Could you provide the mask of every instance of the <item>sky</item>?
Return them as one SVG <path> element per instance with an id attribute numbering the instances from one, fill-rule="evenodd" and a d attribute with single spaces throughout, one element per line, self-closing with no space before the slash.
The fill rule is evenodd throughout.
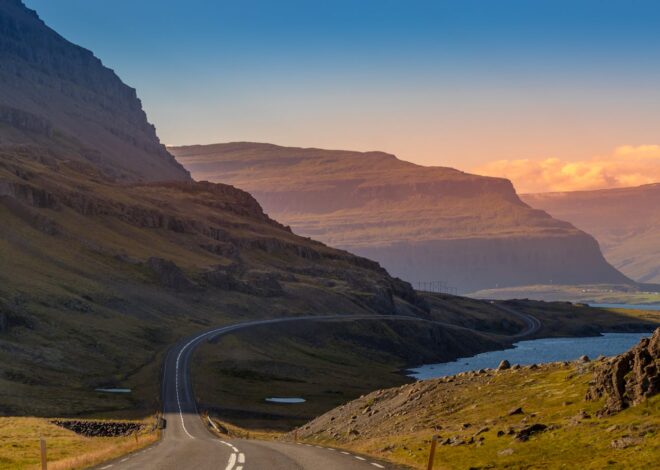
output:
<path id="1" fill-rule="evenodd" d="M 660 181 L 660 2 L 653 0 L 292 0 L 185 0 L 23 0 L 53 28 L 73 42 L 91 50 L 137 92 L 162 141 L 169 145 L 198 144 L 234 141 L 254 141 L 296 146 L 386 151 L 413 162 L 511 178 L 520 192 L 557 191 L 634 185 Z"/>

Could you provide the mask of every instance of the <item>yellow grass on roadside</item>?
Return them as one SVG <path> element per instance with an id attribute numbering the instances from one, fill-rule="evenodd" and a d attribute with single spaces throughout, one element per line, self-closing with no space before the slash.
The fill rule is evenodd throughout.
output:
<path id="1" fill-rule="evenodd" d="M 107 438 L 107 443 L 95 450 L 90 451 L 84 454 L 60 460 L 49 464 L 48 470 L 66 470 L 83 469 L 118 457 L 122 455 L 128 454 L 150 445 L 158 440 L 158 433 L 154 432 L 148 434 L 140 435 L 140 439 L 137 443 L 133 437 L 124 438 Z M 117 439 L 124 441 L 118 444 Z"/>
<path id="2" fill-rule="evenodd" d="M 0 470 L 28 470 L 40 468 L 40 438 L 46 440 L 49 470 L 67 470 L 84 468 L 121 456 L 149 445 L 158 440 L 159 432 L 143 432 L 139 434 L 137 443 L 134 435 L 122 437 L 85 437 L 51 423 L 50 419 L 27 417 L 0 417 Z"/>

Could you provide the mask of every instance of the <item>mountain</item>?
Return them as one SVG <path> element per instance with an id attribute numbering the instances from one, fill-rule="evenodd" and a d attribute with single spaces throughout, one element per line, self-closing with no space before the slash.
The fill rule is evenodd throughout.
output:
<path id="1" fill-rule="evenodd" d="M 425 167 L 399 160 L 393 155 L 380 152 L 358 152 L 280 147 L 268 144 L 246 143 L 231 143 L 203 146 L 173 147 L 169 149 L 195 178 L 235 185 L 252 193 L 272 217 L 291 226 L 295 232 L 378 261 L 393 274 L 414 283 L 443 282 L 461 292 L 470 292 L 485 288 L 538 284 L 626 283 L 631 282 L 605 261 L 595 240 L 583 232 L 521 202 L 509 180 L 467 174 L 451 168 Z"/>
<path id="2" fill-rule="evenodd" d="M 607 260 L 628 276 L 642 283 L 660 283 L 660 183 L 636 187 L 589 191 L 532 194 L 521 195 L 522 199 L 533 207 L 545 210 L 554 216 L 567 221 L 595 236 L 599 243 Z"/>
<path id="3" fill-rule="evenodd" d="M 392 277 L 375 262 L 297 235 L 267 216 L 252 195 L 228 185 L 192 181 L 187 173 L 159 143 L 154 130 L 148 123 L 135 94 L 88 52 L 60 38 L 18 1 L 0 1 L 0 101 L 2 108 L 0 161 L 0 415 L 25 414 L 47 416 L 96 412 L 116 413 L 122 410 L 154 411 L 159 385 L 159 369 L 167 347 L 188 334 L 248 318 L 319 314 L 393 314 L 428 316 L 430 309 L 408 284 Z M 134 389 L 130 395 L 110 397 L 96 393 L 94 388 L 121 385 Z"/>
<path id="4" fill-rule="evenodd" d="M 0 124 L 0 146 L 27 145 L 59 149 L 70 158 L 92 163 L 107 175 L 122 181 L 189 180 L 189 174 L 177 163 L 160 142 L 152 125 L 148 122 L 135 90 L 123 84 L 114 72 L 106 67 L 89 51 L 67 41 L 43 23 L 34 11 L 28 9 L 18 0 L 0 0 Z"/>

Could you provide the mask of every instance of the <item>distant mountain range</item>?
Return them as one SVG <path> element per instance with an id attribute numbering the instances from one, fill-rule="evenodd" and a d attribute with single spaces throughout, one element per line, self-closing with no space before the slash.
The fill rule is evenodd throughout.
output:
<path id="1" fill-rule="evenodd" d="M 594 238 L 570 224 L 529 206 L 520 200 L 509 180 L 472 175 L 450 168 L 418 166 L 382 152 L 359 152 L 280 147 L 275 145 L 254 143 L 230 143 L 202 146 L 174 147 L 169 149 L 196 179 L 232 184 L 253 194 L 271 217 L 291 226 L 295 233 L 314 238 L 380 262 L 394 275 L 427 288 L 455 287 L 463 293 L 489 288 L 537 284 L 566 284 L 629 283 L 628 279 L 605 261 Z"/>
<path id="2" fill-rule="evenodd" d="M 125 181 L 148 180 L 190 180 L 190 176 L 161 145 L 154 128 L 148 121 L 134 89 L 127 86 L 91 52 L 67 41 L 41 21 L 35 12 L 27 8 L 18 0 L 1 0 L 0 8 L 0 146 L 37 144 L 66 153 L 68 158 L 88 163 L 103 170 L 106 176 Z"/>
<path id="3" fill-rule="evenodd" d="M 628 276 L 639 282 L 648 283 L 660 283 L 660 183 L 636 187 L 591 191 L 565 192 L 521 195 L 521 198 L 531 206 L 545 210 L 555 217 L 568 221 L 596 237 L 607 260 Z"/>

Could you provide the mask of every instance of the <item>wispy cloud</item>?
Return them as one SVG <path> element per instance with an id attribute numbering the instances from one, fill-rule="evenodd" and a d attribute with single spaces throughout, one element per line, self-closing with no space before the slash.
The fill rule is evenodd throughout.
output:
<path id="1" fill-rule="evenodd" d="M 550 158 L 539 160 L 526 159 L 494 161 L 473 169 L 472 172 L 484 175 L 505 177 L 513 181 L 519 193 L 538 192 L 586 190 L 632 186 L 660 182 L 660 145 L 652 145 L 632 146 L 628 145 L 616 148 L 610 155 L 583 160 L 569 161 L 558 158 Z"/>

